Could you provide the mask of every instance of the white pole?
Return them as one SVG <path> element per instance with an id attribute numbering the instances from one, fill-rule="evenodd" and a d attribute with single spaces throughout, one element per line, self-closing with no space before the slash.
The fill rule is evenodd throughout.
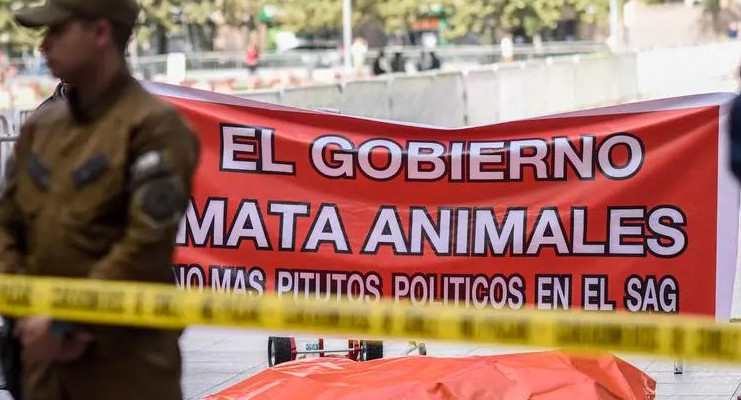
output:
<path id="1" fill-rule="evenodd" d="M 615 49 L 620 46 L 619 39 L 619 0 L 609 0 L 609 9 L 610 31 L 610 39 L 612 48 Z"/>
<path id="2" fill-rule="evenodd" d="M 352 5 L 351 0 L 343 0 L 343 63 L 346 74 L 352 70 L 350 54 L 350 50 L 352 39 L 352 23 L 351 19 L 352 13 Z"/>

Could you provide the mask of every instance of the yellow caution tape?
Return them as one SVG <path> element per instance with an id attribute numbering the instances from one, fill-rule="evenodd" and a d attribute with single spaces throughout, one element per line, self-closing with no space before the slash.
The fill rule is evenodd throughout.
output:
<path id="1" fill-rule="evenodd" d="M 741 363 L 741 326 L 716 322 L 710 318 L 657 315 L 633 315 L 621 312 L 605 314 L 595 312 L 473 309 L 439 305 L 420 307 L 388 301 L 369 303 L 342 301 L 309 300 L 245 294 L 186 291 L 173 286 L 136 283 L 0 275 L 0 315 L 17 317 L 38 314 L 68 321 L 157 328 L 181 328 L 191 325 L 209 325 L 337 335 L 355 335 L 365 338 L 407 338 L 531 346 L 579 350 L 614 351 L 701 360 Z"/>

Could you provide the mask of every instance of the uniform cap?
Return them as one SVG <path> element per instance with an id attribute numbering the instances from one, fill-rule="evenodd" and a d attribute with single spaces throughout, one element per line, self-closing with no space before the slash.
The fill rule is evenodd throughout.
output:
<path id="1" fill-rule="evenodd" d="M 14 13 L 14 18 L 20 25 L 33 28 L 53 25 L 64 22 L 72 18 L 82 18 L 89 19 L 104 18 L 128 26 L 133 26 L 136 21 L 140 9 L 136 0 L 47 0 L 45 4 L 40 6 L 22 9 Z"/>

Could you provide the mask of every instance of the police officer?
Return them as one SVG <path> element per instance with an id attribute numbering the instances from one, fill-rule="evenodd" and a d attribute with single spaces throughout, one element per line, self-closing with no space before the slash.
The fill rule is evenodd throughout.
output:
<path id="1" fill-rule="evenodd" d="M 71 85 L 63 101 L 49 102 L 41 113 L 35 113 L 23 124 L 0 196 L 0 272 L 44 276 L 172 283 L 171 262 L 177 225 L 185 209 L 200 149 L 194 133 L 173 108 L 145 91 L 128 71 L 124 53 L 139 11 L 136 0 L 49 0 L 42 6 L 20 10 L 13 16 L 22 26 L 47 28 L 41 49 L 54 76 Z M 19 319 L 14 334 L 20 339 L 24 400 L 65 399 L 181 399 L 181 358 L 178 345 L 179 331 L 116 327 L 88 324 L 75 325 L 37 315 Z"/>

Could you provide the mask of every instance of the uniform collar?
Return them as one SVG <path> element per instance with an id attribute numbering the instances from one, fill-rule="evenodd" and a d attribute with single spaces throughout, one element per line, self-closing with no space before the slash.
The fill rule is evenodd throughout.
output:
<path id="1" fill-rule="evenodd" d="M 123 96 L 127 88 L 137 83 L 136 81 L 130 74 L 122 72 L 116 76 L 100 94 L 90 101 L 83 103 L 80 100 L 77 90 L 73 87 L 68 90 L 68 101 L 73 116 L 78 123 L 91 123 L 98 119 L 115 104 L 117 100 Z"/>

